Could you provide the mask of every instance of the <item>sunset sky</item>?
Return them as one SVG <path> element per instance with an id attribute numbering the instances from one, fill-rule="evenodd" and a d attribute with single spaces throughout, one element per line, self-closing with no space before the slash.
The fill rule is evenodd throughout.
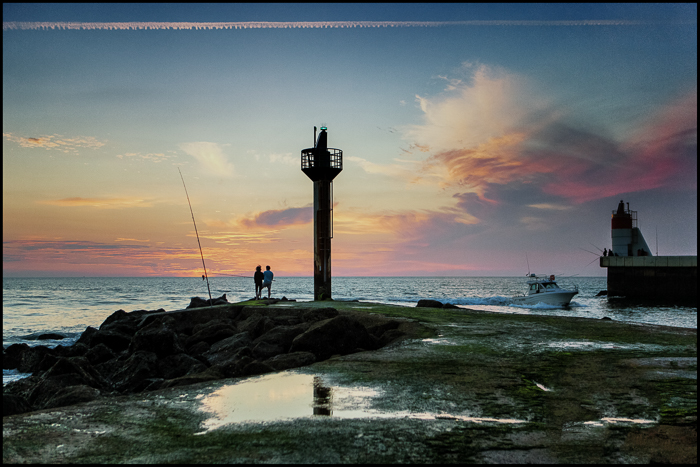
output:
<path id="1" fill-rule="evenodd" d="M 340 276 L 518 276 L 531 272 L 604 276 L 594 254 L 610 245 L 610 215 L 622 198 L 638 213 L 640 227 L 652 251 L 664 255 L 697 255 L 697 6 L 693 4 L 479 5 L 475 4 L 3 4 L 3 276 L 200 276 L 203 270 L 193 224 L 178 167 L 185 178 L 209 274 L 251 274 L 257 264 L 270 265 L 278 276 L 313 275 L 313 183 L 300 171 L 300 151 L 313 145 L 313 126 L 327 125 L 329 146 L 344 150 L 344 170 L 334 181 L 333 275 Z M 181 23 L 207 23 L 206 28 Z"/>

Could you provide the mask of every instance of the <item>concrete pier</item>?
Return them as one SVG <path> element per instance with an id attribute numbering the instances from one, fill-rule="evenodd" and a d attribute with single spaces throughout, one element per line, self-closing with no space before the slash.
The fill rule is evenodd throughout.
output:
<path id="1" fill-rule="evenodd" d="M 600 267 L 608 268 L 607 277 L 607 285 L 608 295 L 624 296 L 630 298 L 657 299 L 676 301 L 697 301 L 697 256 L 609 256 L 600 258 Z"/>

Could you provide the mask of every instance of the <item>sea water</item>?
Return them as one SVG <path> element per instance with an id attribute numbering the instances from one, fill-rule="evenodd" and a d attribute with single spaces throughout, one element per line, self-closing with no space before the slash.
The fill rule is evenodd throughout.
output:
<path id="1" fill-rule="evenodd" d="M 170 311 L 186 308 L 193 296 L 208 298 L 207 283 L 200 278 L 3 278 L 3 347 L 23 342 L 29 345 L 72 345 L 88 326 L 98 327 L 113 312 L 120 309 L 127 311 L 164 309 Z M 606 277 L 583 277 L 561 278 L 558 282 L 562 288 L 578 286 L 579 292 L 568 307 L 510 305 L 510 298 L 526 291 L 526 277 L 334 277 L 332 283 L 334 300 L 354 300 L 413 306 L 421 299 L 432 299 L 466 308 L 495 312 L 584 317 L 599 319 L 605 317 L 620 321 L 697 328 L 697 307 L 633 302 L 614 297 L 596 296 L 606 285 Z M 212 298 L 226 294 L 229 303 L 254 298 L 254 284 L 252 278 L 232 277 L 209 278 Z M 275 277 L 271 297 L 313 301 L 313 277 Z M 38 335 L 55 332 L 66 337 L 61 340 L 37 340 Z M 20 377 L 16 372 L 3 370 L 3 383 Z"/>

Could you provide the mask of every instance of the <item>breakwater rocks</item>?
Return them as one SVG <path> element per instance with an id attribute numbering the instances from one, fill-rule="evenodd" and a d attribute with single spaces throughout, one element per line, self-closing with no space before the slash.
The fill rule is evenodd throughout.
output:
<path id="1" fill-rule="evenodd" d="M 161 310 L 115 311 L 98 328 L 88 327 L 74 345 L 52 348 L 14 344 L 3 351 L 3 368 L 32 374 L 32 376 L 10 383 L 3 389 L 3 416 L 90 401 L 102 396 L 129 394 L 225 378 L 260 374 L 303 366 L 339 355 L 380 348 L 402 337 L 412 323 L 364 313 L 338 312 L 335 308 L 303 307 L 292 308 L 236 305 L 231 304 L 167 312 Z"/>

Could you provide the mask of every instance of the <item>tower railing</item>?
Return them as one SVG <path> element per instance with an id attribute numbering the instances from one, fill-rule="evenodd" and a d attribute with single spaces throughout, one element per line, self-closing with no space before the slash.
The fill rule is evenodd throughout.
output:
<path id="1" fill-rule="evenodd" d="M 637 211 L 628 210 L 624 210 L 624 214 L 629 215 L 632 221 L 632 227 L 634 228 L 638 227 L 637 220 L 638 220 L 637 215 Z M 617 210 L 613 210 L 612 213 L 612 217 L 615 218 L 618 212 Z"/>
<path id="2" fill-rule="evenodd" d="M 316 148 L 310 148 L 302 150 L 301 165 L 302 170 L 312 168 L 330 168 L 342 170 L 342 150 L 334 148 L 328 148 L 328 152 L 330 153 L 330 166 L 324 167 L 317 165 L 321 161 L 316 161 L 315 154 Z"/>

